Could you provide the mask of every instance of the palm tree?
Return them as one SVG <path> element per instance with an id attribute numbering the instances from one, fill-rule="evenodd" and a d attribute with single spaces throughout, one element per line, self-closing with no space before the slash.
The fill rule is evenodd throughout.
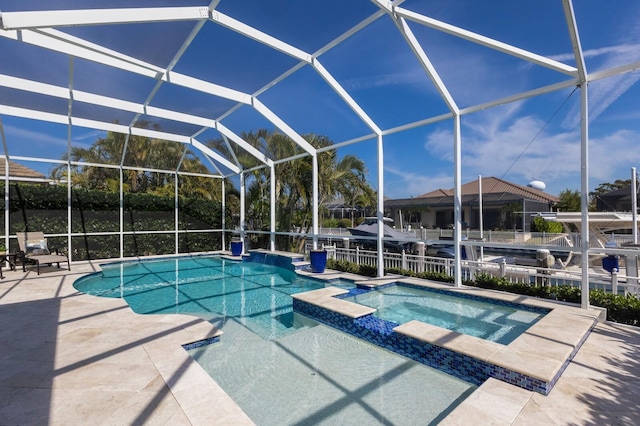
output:
<path id="1" fill-rule="evenodd" d="M 310 156 L 275 164 L 276 220 L 276 231 L 289 231 L 295 226 L 300 227 L 302 233 L 307 232 L 312 222 L 313 189 L 312 184 L 312 160 Z M 318 153 L 318 169 L 319 203 L 321 205 L 340 195 L 349 196 L 353 193 L 373 193 L 365 178 L 367 171 L 363 161 L 351 154 L 339 159 L 335 150 Z M 247 187 L 248 215 L 252 220 L 252 229 L 268 229 L 270 209 L 270 171 L 267 167 L 251 171 L 246 177 Z M 272 132 L 262 129 L 257 131 L 243 134 L 242 138 L 269 158 L 276 159 L 290 158 L 303 152 L 301 148 L 290 138 L 278 132 Z M 232 148 L 237 158 L 244 168 L 251 168 L 258 164 L 257 160 L 240 148 Z M 303 136 L 313 147 L 320 148 L 331 146 L 333 142 L 325 137 L 311 134 Z M 209 147 L 217 150 L 224 155 L 230 155 L 227 145 L 221 140 L 209 141 Z M 297 245 L 305 243 L 303 238 Z"/>
<path id="2" fill-rule="evenodd" d="M 179 169 L 186 172 L 207 174 L 209 171 L 199 158 L 189 151 L 185 154 L 187 146 L 180 143 L 154 139 L 142 136 L 129 136 L 128 141 L 123 133 L 108 132 L 106 137 L 98 139 L 90 148 L 72 147 L 69 153 L 63 154 L 63 159 L 75 162 L 115 165 L 121 164 L 137 168 L 133 170 L 126 169 L 123 173 L 123 188 L 125 192 L 150 192 L 174 196 L 175 180 L 173 173 L 148 172 L 143 169 L 151 168 L 171 171 Z M 76 188 L 95 189 L 110 191 L 119 191 L 120 175 L 118 169 L 93 166 L 75 166 L 71 167 L 70 183 Z M 196 176 L 182 175 L 180 179 L 180 194 L 184 196 L 195 196 L 211 199 L 219 199 L 221 195 L 221 185 L 213 179 Z M 67 165 L 60 165 L 52 170 L 51 177 L 55 179 L 66 177 Z M 137 127 L 146 128 L 153 127 L 157 130 L 159 126 L 146 122 L 140 122 Z"/>

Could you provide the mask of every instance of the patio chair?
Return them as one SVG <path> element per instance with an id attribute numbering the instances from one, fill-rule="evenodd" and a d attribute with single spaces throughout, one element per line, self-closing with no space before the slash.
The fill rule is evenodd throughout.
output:
<path id="1" fill-rule="evenodd" d="M 51 253 L 47 245 L 47 241 L 43 232 L 16 232 L 21 253 L 23 271 L 26 272 L 26 263 L 31 262 L 36 264 L 38 276 L 40 273 L 40 264 L 47 264 L 51 265 L 55 263 L 59 269 L 61 262 L 66 262 L 70 271 L 70 262 L 66 255 L 59 253 L 56 248 L 55 255 Z"/>

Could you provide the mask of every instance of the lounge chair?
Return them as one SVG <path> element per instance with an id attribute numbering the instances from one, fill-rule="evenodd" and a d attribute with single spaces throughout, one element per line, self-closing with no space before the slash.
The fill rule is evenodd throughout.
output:
<path id="1" fill-rule="evenodd" d="M 70 270 L 70 263 L 67 256 L 59 253 L 56 249 L 54 254 L 51 253 L 47 245 L 47 241 L 43 232 L 19 232 L 16 233 L 22 256 L 23 271 L 26 272 L 26 266 L 27 262 L 32 262 L 36 264 L 38 276 L 40 273 L 40 264 L 56 264 L 59 269 L 61 262 L 66 262 L 69 270 Z"/>

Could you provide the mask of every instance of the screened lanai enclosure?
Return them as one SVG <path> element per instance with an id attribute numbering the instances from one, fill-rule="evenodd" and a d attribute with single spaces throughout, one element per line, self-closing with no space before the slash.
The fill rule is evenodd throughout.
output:
<path id="1" fill-rule="evenodd" d="M 4 158 L 4 240 L 15 246 L 15 231 L 42 230 L 70 252 L 72 261 L 98 257 L 120 257 L 227 249 L 231 235 L 260 242 L 262 249 L 292 250 L 291 240 L 303 237 L 317 245 L 323 205 L 338 197 L 362 195 L 356 184 L 344 185 L 325 174 L 325 163 L 357 158 L 363 164 L 354 175 L 374 189 L 373 205 L 378 217 L 378 247 L 382 247 L 384 197 L 408 198 L 441 187 L 454 187 L 454 250 L 459 260 L 461 232 L 460 185 L 478 174 L 561 180 L 575 172 L 582 197 L 582 259 L 588 260 L 588 193 L 598 179 L 589 172 L 607 158 L 612 167 L 631 156 L 628 140 L 638 135 L 637 84 L 640 62 L 637 2 L 621 1 L 614 9 L 599 1 L 406 1 L 356 0 L 338 3 L 316 1 L 202 0 L 0 0 L 0 133 Z M 637 118 L 635 127 L 620 122 L 619 132 L 605 128 L 621 116 Z M 18 164 L 36 172 L 36 177 L 10 173 Z M 460 261 L 456 262 L 456 280 L 460 280 Z"/>

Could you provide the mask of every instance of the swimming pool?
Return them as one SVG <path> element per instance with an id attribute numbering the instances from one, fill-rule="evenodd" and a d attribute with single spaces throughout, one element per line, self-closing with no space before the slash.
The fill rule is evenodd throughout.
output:
<path id="1" fill-rule="evenodd" d="M 240 318 L 244 326 L 265 339 L 272 339 L 295 330 L 292 311 L 290 294 L 321 288 L 325 285 L 322 281 L 306 278 L 286 269 L 257 263 L 232 261 L 216 257 L 198 256 L 139 262 L 125 262 L 102 265 L 102 273 L 88 276 L 75 282 L 74 287 L 81 292 L 104 297 L 124 298 L 133 311 L 140 314 L 192 314 L 208 320 L 215 319 Z M 354 286 L 350 281 L 331 281 L 333 286 L 344 287 Z"/>
<path id="2" fill-rule="evenodd" d="M 293 312 L 291 294 L 322 288 L 326 285 L 350 288 L 354 285 L 349 281 L 332 281 L 328 284 L 279 267 L 250 262 L 238 262 L 216 257 L 201 256 L 152 261 L 116 263 L 102 266 L 102 272 L 78 279 L 74 285 L 77 290 L 98 296 L 124 298 L 135 312 L 145 314 L 176 313 L 196 315 L 209 321 L 224 332 L 219 342 L 188 351 L 192 356 L 257 424 L 394 424 L 437 423 L 474 390 L 476 386 L 373 345 Z"/>
<path id="3" fill-rule="evenodd" d="M 549 311 L 538 308 L 529 308 L 523 305 L 507 304 L 475 298 L 467 298 L 442 290 L 438 291 L 398 284 L 357 294 L 344 299 L 377 309 L 374 316 L 403 325 L 413 319 L 444 328 L 506 345 L 510 343 L 545 315 Z"/>

